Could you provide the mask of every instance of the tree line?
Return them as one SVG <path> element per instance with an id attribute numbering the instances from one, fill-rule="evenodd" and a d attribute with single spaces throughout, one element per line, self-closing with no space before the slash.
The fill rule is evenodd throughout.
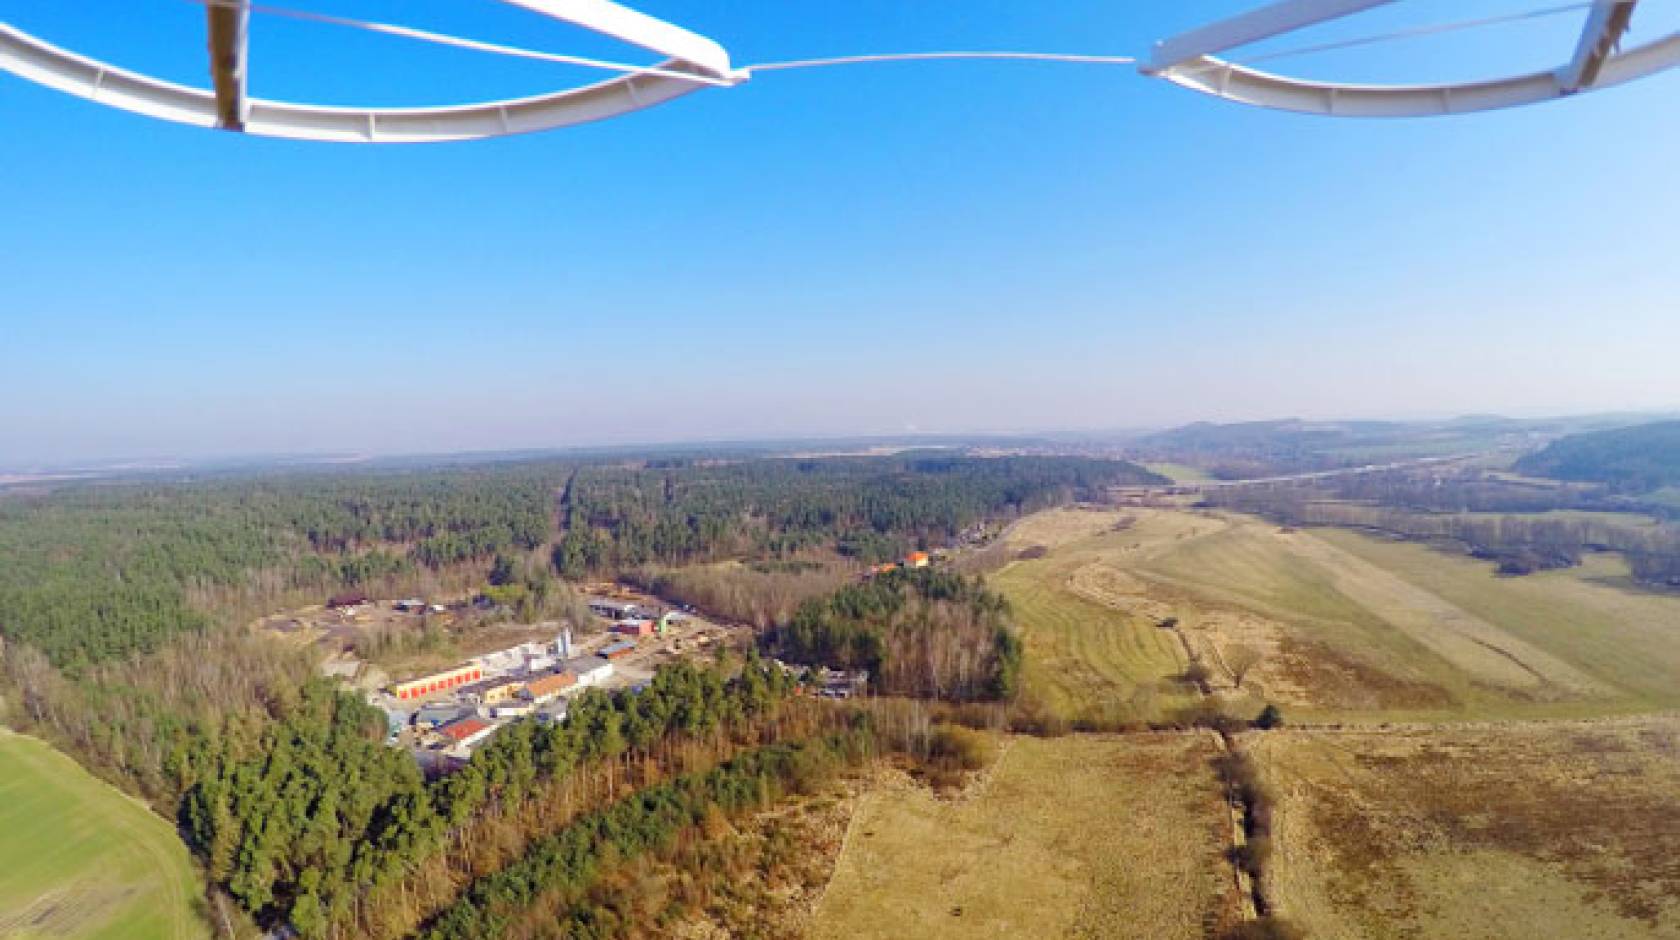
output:
<path id="1" fill-rule="evenodd" d="M 556 566 L 567 578 L 621 572 L 651 565 L 678 565 L 740 557 L 790 557 L 813 547 L 833 548 L 866 562 L 893 560 L 912 548 L 947 539 L 978 521 L 1032 511 L 1072 499 L 1097 498 L 1111 484 L 1159 481 L 1157 476 L 1126 462 L 1080 458 L 1023 457 L 994 459 L 911 455 L 889 458 L 768 459 L 737 463 L 671 462 L 658 468 L 588 467 L 580 469 L 568 490 L 563 513 L 566 531 L 555 551 Z"/>
<path id="2" fill-rule="evenodd" d="M 857 567 L 843 563 L 789 560 L 740 564 L 728 563 L 640 569 L 625 574 L 622 578 L 661 598 L 695 607 L 711 615 L 753 625 L 761 631 L 788 621 L 803 602 L 828 594 L 858 577 Z"/>
<path id="3" fill-rule="evenodd" d="M 425 940 L 471 940 L 521 935 L 575 938 L 618 936 L 626 927 L 608 906 L 591 903 L 587 893 L 608 872 L 642 855 L 673 851 L 681 834 L 699 828 L 713 812 L 731 819 L 770 805 L 789 792 L 808 792 L 843 767 L 858 764 L 873 752 L 870 737 L 861 729 L 793 743 L 772 745 L 750 751 L 708 772 L 688 775 L 646 790 L 582 820 L 538 844 L 518 862 L 474 883 L 463 896 L 420 935 Z"/>

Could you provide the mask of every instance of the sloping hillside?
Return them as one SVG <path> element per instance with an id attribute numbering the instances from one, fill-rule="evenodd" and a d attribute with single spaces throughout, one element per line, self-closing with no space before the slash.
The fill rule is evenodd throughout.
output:
<path id="1" fill-rule="evenodd" d="M 1522 459 L 1517 466 L 1523 473 L 1566 480 L 1604 483 L 1624 492 L 1647 492 L 1669 486 L 1680 485 L 1680 421 L 1664 421 L 1627 428 L 1572 435 L 1554 442 L 1542 450 Z"/>

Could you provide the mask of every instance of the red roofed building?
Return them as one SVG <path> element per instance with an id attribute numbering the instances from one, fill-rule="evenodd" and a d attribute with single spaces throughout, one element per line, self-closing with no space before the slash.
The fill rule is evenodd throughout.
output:
<path id="1" fill-rule="evenodd" d="M 451 723 L 438 729 L 438 733 L 447 739 L 452 745 L 462 748 L 469 748 L 490 736 L 497 729 L 494 724 L 475 717 L 467 717 Z"/>

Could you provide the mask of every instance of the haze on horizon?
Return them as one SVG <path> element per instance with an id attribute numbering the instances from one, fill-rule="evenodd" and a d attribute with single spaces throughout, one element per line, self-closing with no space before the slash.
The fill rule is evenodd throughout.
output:
<path id="1" fill-rule="evenodd" d="M 293 452 L 427 453 L 663 441 L 1136 428 L 1205 420 L 1557 414 L 1680 408 L 1680 270 L 1673 262 L 1676 76 L 1533 109 L 1432 121 L 1335 121 L 1252 111 L 1096 70 L 974 64 L 787 75 L 572 131 L 473 145 L 364 149 L 243 139 L 152 123 L 1 78 L 0 233 L 0 463 Z M 876 0 L 824 9 L 666 1 L 648 7 L 726 39 L 741 61 L 888 48 L 1030 48 L 1129 52 L 1218 11 L 1073 0 L 1053 6 Z M 257 94 L 399 102 L 535 90 L 571 75 L 259 18 Z M 21 26 L 88 51 L 199 83 L 200 8 L 162 9 L 148 22 L 94 21 L 77 5 L 4 11 Z M 1571 23 L 1536 25 L 1301 63 L 1300 69 L 1376 78 L 1521 66 L 1570 41 Z M 509 11 L 408 10 L 367 0 L 346 11 L 566 51 L 599 51 Z M 1517 2 L 1430 2 L 1372 16 L 1355 33 L 1394 23 L 1510 12 Z M 1639 29 L 1673 29 L 1676 11 L 1656 5 Z"/>

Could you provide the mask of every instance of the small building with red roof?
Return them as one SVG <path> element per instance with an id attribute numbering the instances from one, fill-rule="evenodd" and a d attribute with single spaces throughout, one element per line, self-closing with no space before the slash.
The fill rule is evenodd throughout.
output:
<path id="1" fill-rule="evenodd" d="M 496 725 L 488 721 L 475 717 L 466 717 L 439 728 L 437 733 L 445 739 L 451 747 L 463 750 L 469 749 L 491 736 L 497 729 Z"/>

